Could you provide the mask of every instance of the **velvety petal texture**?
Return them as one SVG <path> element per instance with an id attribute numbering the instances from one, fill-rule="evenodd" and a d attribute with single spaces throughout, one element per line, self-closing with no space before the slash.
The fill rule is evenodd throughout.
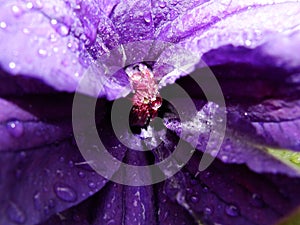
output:
<path id="1" fill-rule="evenodd" d="M 27 2 L 20 1 L 1 2 L 1 8 L 5 13 L 1 15 L 1 39 L 8 44 L 2 46 L 1 51 L 5 53 L 0 61 L 3 68 L 13 74 L 23 74 L 39 78 L 59 90 L 70 91 L 75 90 L 81 77 L 87 72 L 87 68 L 94 62 L 93 54 L 102 55 L 118 45 L 134 41 L 149 39 L 157 39 L 179 44 L 179 46 L 200 56 L 206 52 L 224 45 L 231 44 L 238 46 L 255 47 L 266 42 L 281 41 L 281 35 L 290 35 L 297 30 L 299 3 L 295 1 L 271 1 L 260 2 L 252 1 L 245 3 L 238 1 L 206 2 L 202 1 L 191 3 L 187 1 L 153 2 L 153 6 L 148 1 L 132 1 L 112 2 L 104 8 L 105 1 L 75 1 Z M 282 60 L 278 45 L 274 43 L 275 48 L 267 48 L 264 52 L 277 58 L 282 62 L 290 59 L 297 60 L 287 49 Z M 101 70 L 87 73 L 91 76 L 101 80 L 102 85 L 108 83 L 107 79 L 100 79 Z M 116 80 L 114 88 L 121 89 Z M 109 98 L 119 97 L 119 92 Z M 120 56 L 124 57 L 127 53 L 122 51 Z M 114 33 L 112 40 L 106 39 Z M 102 95 L 109 95 L 109 91 L 105 91 Z M 285 44 L 290 48 L 294 44 Z M 248 21 L 249 16 L 254 19 Z M 103 30 L 104 24 L 108 28 Z M 20 52 L 27 52 L 21 55 Z M 109 14 L 108 9 L 112 10 Z"/>
<path id="2" fill-rule="evenodd" d="M 0 225 L 20 224 L 63 225 L 134 224 L 186 224 L 265 225 L 274 224 L 300 205 L 300 169 L 276 157 L 269 152 L 287 150 L 296 154 L 300 150 L 299 133 L 300 104 L 299 99 L 300 42 L 299 27 L 300 3 L 296 1 L 211 1 L 201 0 L 197 1 L 99 0 L 80 1 L 76 0 L 33 1 L 11 0 L 0 3 L 0 201 Z M 124 163 L 141 166 L 159 162 L 175 151 L 179 139 L 183 139 L 187 152 L 195 147 L 195 153 L 179 172 L 163 182 L 146 186 L 127 186 L 112 182 L 96 173 L 82 156 L 76 144 L 86 141 L 91 129 L 85 122 L 87 115 L 83 104 L 79 122 L 83 134 L 75 140 L 72 124 L 72 107 L 75 90 L 80 92 L 84 103 L 90 101 L 92 96 L 103 97 L 98 99 L 94 116 L 99 137 L 103 139 L 110 154 Z M 133 62 L 147 61 L 159 83 L 161 92 L 175 82 L 185 89 L 196 108 L 196 114 L 190 113 L 190 106 L 185 107 L 187 120 L 181 121 L 175 108 L 167 101 L 157 112 L 163 121 L 160 125 L 151 124 L 139 134 L 129 135 L 126 129 L 116 134 L 110 123 L 112 102 L 108 101 L 127 96 L 131 89 L 124 68 Z M 226 129 L 224 141 L 220 129 L 211 129 L 224 108 L 216 102 L 207 101 L 203 92 L 187 74 L 201 77 L 209 65 L 226 99 Z M 217 134 L 222 143 L 220 149 L 206 149 L 211 133 Z M 209 155 L 216 158 L 207 170 L 199 171 L 200 159 Z M 126 176 L 123 171 L 108 162 L 102 164 L 111 168 L 111 176 Z M 155 148 L 148 152 L 136 152 L 131 147 L 145 144 Z M 132 146 L 125 146 L 117 139 L 123 136 Z M 186 103 L 187 99 L 174 96 L 179 102 Z M 152 177 L 151 171 L 146 171 L 144 178 Z"/>
<path id="3" fill-rule="evenodd" d="M 88 164 L 82 156 L 79 151 L 73 136 L 70 115 L 72 107 L 72 97 L 68 95 L 59 95 L 28 97 L 24 97 L 5 99 L 1 98 L 1 114 L 0 121 L 1 147 L 0 151 L 1 169 L 0 180 L 1 198 L 0 224 L 36 224 L 48 218 L 52 215 L 62 211 L 82 201 L 95 193 L 103 187 L 108 181 L 96 173 Z M 121 146 L 118 148 L 111 149 L 113 155 L 120 160 L 124 157 L 125 149 Z M 103 107 L 103 103 L 99 103 L 99 107 Z M 102 127 L 105 127 L 104 123 L 100 123 Z"/>

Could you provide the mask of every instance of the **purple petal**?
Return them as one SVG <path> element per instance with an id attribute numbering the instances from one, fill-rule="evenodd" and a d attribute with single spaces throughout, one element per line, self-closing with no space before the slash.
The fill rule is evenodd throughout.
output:
<path id="1" fill-rule="evenodd" d="M 156 32 L 156 36 L 160 39 L 167 41 L 176 41 L 179 45 L 192 52 L 196 51 L 200 56 L 204 53 L 212 49 L 225 45 L 231 44 L 237 46 L 245 46 L 253 48 L 265 42 L 273 40 L 280 32 L 288 34 L 297 29 L 300 6 L 299 3 L 276 1 L 269 2 L 253 1 L 242 2 L 238 1 L 223 1 L 221 2 L 208 2 L 185 12 L 173 21 L 167 23 Z"/>
<path id="2" fill-rule="evenodd" d="M 194 218 L 190 215 L 189 214 L 186 209 L 177 203 L 171 200 L 166 194 L 164 188 L 162 184 L 158 184 L 156 187 L 157 195 L 156 200 L 158 203 L 158 224 L 164 224 L 168 225 L 177 224 L 185 225 L 183 224 L 191 225 L 195 223 Z"/>
<path id="3" fill-rule="evenodd" d="M 94 80 L 101 82 L 108 82 L 103 75 L 101 79 L 101 71 L 94 71 L 91 74 L 87 69 L 92 62 L 95 64 L 92 57 L 95 57 L 95 51 L 99 55 L 104 54 L 109 49 L 118 45 L 118 36 L 112 26 L 111 22 L 94 1 L 84 2 L 78 4 L 74 1 L 69 2 L 53 1 L 37 5 L 16 0 L 0 4 L 1 11 L 6 12 L 0 16 L 1 25 L 0 32 L 1 45 L 0 49 L 2 53 L 0 60 L 2 68 L 12 75 L 24 75 L 39 79 L 58 90 L 73 92 L 75 91 L 82 76 L 87 72 L 92 84 Z M 85 94 L 90 92 L 88 90 L 84 90 Z M 113 87 L 121 88 L 117 84 Z M 108 94 L 104 91 L 101 95 Z M 93 94 L 98 96 L 98 92 Z"/>
<path id="4" fill-rule="evenodd" d="M 185 187 L 180 191 L 185 194 L 178 199 L 178 192 L 175 196 L 166 190 L 170 198 L 175 200 L 190 212 L 190 214 L 197 218 L 204 223 L 212 224 L 216 223 L 229 224 L 272 224 L 295 208 L 300 203 L 300 197 L 297 188 L 299 188 L 299 179 L 292 179 L 285 176 L 272 176 L 265 174 L 261 175 L 253 173 L 247 168 L 243 166 L 231 166 L 215 161 L 211 167 L 205 172 L 197 172 L 197 164 L 200 162 L 194 157 L 186 167 L 191 172 L 181 172 L 185 180 Z"/>
<path id="5" fill-rule="evenodd" d="M 80 44 L 79 40 L 69 35 L 70 28 L 66 21 L 61 21 L 62 18 L 53 17 L 53 21 L 50 14 L 47 18 L 47 9 L 54 8 L 53 6 L 56 5 L 56 9 L 60 11 L 58 15 L 62 13 L 61 11 L 63 6 L 58 1 L 44 6 L 45 13 L 41 11 L 40 6 L 32 6 L 34 9 L 28 9 L 25 3 L 20 1 L 11 1 L 9 2 L 1 3 L 1 11 L 6 13 L 1 14 L 1 21 L 6 24 L 5 28 L 0 31 L 1 44 L 1 53 L 1 66 L 7 71 L 12 74 L 24 74 L 41 79 L 47 83 L 60 90 L 73 91 L 76 84 L 79 78 L 78 76 L 82 73 L 84 68 L 82 64 L 78 63 L 79 59 L 78 50 Z M 73 12 L 70 10 L 65 14 L 69 15 Z M 67 46 L 73 46 L 70 48 Z"/>
<path id="6" fill-rule="evenodd" d="M 1 105 L 2 113 L 0 117 L 1 147 L 1 176 L 1 180 L 6 179 L 0 184 L 1 196 L 0 194 L 2 212 L 0 218 L 0 224 L 13 224 L 18 223 L 35 224 L 43 221 L 53 215 L 81 202 L 101 189 L 105 184 L 108 181 L 94 172 L 88 165 L 82 157 L 73 139 L 71 121 L 67 118 L 71 118 L 72 97 L 67 95 L 45 96 L 40 95 L 39 97 L 32 97 L 24 96 L 17 98 L 1 99 Z M 121 160 L 124 155 L 125 148 L 120 147 L 109 150 L 114 156 Z M 105 124 L 101 116 L 101 126 L 105 128 Z"/>
<path id="7" fill-rule="evenodd" d="M 266 149 L 264 149 L 264 145 L 266 145 L 266 141 L 262 137 L 255 133 L 255 130 L 251 124 L 241 116 L 237 108 L 227 107 L 228 113 L 227 112 L 228 118 L 227 129 L 225 134 L 225 138 L 220 147 L 220 149 L 210 149 L 206 147 L 210 136 L 212 134 L 210 124 L 217 121 L 209 119 L 212 118 L 217 118 L 216 114 L 212 114 L 212 110 L 216 107 L 214 103 L 209 103 L 205 104 L 203 101 L 195 100 L 195 103 L 200 112 L 195 116 L 191 116 L 191 120 L 181 124 L 178 120 L 174 120 L 174 118 L 165 118 L 165 123 L 168 128 L 176 132 L 179 137 L 190 143 L 199 150 L 218 158 L 224 162 L 238 164 L 246 164 L 250 169 L 259 173 L 267 172 L 272 173 L 280 173 L 287 174 L 291 176 L 299 176 L 299 171 L 285 164 L 267 153 Z M 201 134 L 199 136 L 195 136 L 195 129 L 201 130 Z M 181 135 L 181 129 L 185 129 L 186 135 Z M 213 132 L 219 132 L 217 129 Z"/>
<path id="8" fill-rule="evenodd" d="M 208 1 L 206 0 L 198 0 L 194 1 L 184 0 L 180 1 L 176 0 L 167 1 L 155 0 L 152 3 L 153 9 L 152 9 L 154 16 L 154 23 L 155 27 L 159 29 L 162 26 L 166 23 L 174 20 L 179 16 L 182 14 L 186 13 L 187 11 L 197 7 L 203 4 Z"/>
<path id="9" fill-rule="evenodd" d="M 100 195 L 99 200 L 96 211 L 96 216 L 94 224 L 135 224 L 155 224 L 155 208 L 153 194 L 153 190 L 152 186 L 142 186 L 138 187 L 128 186 L 112 183 L 109 183 L 105 189 L 99 193 Z M 125 163 L 133 164 L 137 165 L 145 163 L 145 158 L 134 152 L 127 152 L 127 155 L 125 159 Z M 130 178 L 134 180 L 134 177 Z M 126 171 L 121 171 L 122 173 Z"/>
<path id="10" fill-rule="evenodd" d="M 151 1 L 147 0 L 148 1 L 141 1 L 136 0 L 132 1 L 121 1 L 114 9 L 111 18 L 116 29 L 119 33 L 121 37 L 122 43 L 124 43 L 141 40 L 152 39 L 154 34 L 153 17 L 151 10 Z"/>

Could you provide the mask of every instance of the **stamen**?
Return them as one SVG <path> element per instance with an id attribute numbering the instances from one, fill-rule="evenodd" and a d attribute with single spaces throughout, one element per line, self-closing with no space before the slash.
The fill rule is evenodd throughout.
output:
<path id="1" fill-rule="evenodd" d="M 148 125 L 151 120 L 157 116 L 157 110 L 161 107 L 162 103 L 162 99 L 159 93 L 158 89 L 158 85 L 154 77 L 153 73 L 145 64 L 139 63 L 125 69 L 125 73 L 126 72 L 129 78 L 130 82 L 134 95 L 132 99 L 133 106 L 131 112 L 130 121 L 132 126 L 145 127 Z"/>

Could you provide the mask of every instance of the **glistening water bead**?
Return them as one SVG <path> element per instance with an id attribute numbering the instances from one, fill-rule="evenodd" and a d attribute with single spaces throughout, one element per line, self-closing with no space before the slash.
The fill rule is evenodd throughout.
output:
<path id="1" fill-rule="evenodd" d="M 146 127 L 152 119 L 156 117 L 158 109 L 162 106 L 162 99 L 159 93 L 158 89 L 158 85 L 154 77 L 153 73 L 145 64 L 139 63 L 126 68 L 125 72 L 127 73 L 134 95 L 132 98 L 133 105 L 130 116 L 130 123 L 132 127 Z"/>

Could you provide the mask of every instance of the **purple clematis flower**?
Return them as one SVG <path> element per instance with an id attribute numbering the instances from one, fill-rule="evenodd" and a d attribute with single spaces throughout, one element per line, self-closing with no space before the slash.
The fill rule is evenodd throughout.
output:
<path id="1" fill-rule="evenodd" d="M 164 224 L 267 225 L 276 223 L 300 206 L 300 119 L 299 85 L 300 81 L 300 2 L 291 0 L 212 1 L 144 0 L 12 0 L 0 2 L 0 82 L 0 225 L 21 224 L 79 224 Z M 143 137 L 151 142 L 161 140 L 158 146 L 147 152 L 137 152 L 120 142 L 110 122 L 112 103 L 127 96 L 131 90 L 126 67 L 134 60 L 146 63 L 153 71 L 162 91 L 177 84 L 185 88 L 197 111 L 196 115 L 187 113 L 188 120 L 184 122 L 178 118 L 179 113 L 166 101 L 157 112 L 162 117 L 163 125 L 149 124 L 131 137 L 126 129 L 118 134 L 133 145 L 138 145 L 132 137 Z M 83 157 L 78 147 L 90 135 L 85 132 L 93 129 L 85 123 L 86 109 L 82 104 L 81 119 L 77 124 L 86 134 L 77 138 L 73 131 L 72 106 L 75 91 L 86 102 L 98 96 L 95 115 L 96 129 L 108 152 L 118 160 L 128 164 L 142 166 L 156 163 L 174 152 L 180 139 L 184 141 L 187 152 L 193 146 L 197 148 L 191 158 L 174 176 L 153 185 L 137 186 L 124 185 L 111 181 L 121 169 L 104 161 L 99 164 L 110 168 L 110 176 L 102 176 L 95 171 L 92 164 Z M 209 67 L 217 79 L 225 97 L 226 105 L 227 128 L 219 150 L 206 152 L 209 140 L 212 111 L 217 113 L 224 107 L 207 100 L 204 93 L 189 76 L 171 66 L 174 59 L 185 71 L 196 77 L 203 77 Z M 206 170 L 199 172 L 199 161 L 207 154 L 216 158 Z M 83 77 L 88 78 L 88 84 L 77 90 Z M 181 49 L 193 53 L 190 59 Z M 150 40 L 151 46 L 142 44 Z M 215 89 L 210 89 L 210 94 L 214 95 Z M 161 125 L 166 129 L 161 133 Z"/>

